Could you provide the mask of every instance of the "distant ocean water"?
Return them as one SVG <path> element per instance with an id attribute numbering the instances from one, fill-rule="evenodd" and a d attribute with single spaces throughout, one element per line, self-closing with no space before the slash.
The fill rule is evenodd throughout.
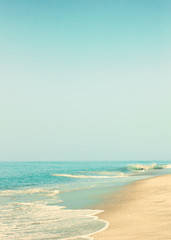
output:
<path id="1" fill-rule="evenodd" d="M 90 235 L 95 232 L 102 230 L 107 226 L 106 222 L 97 218 L 96 214 L 101 211 L 91 209 L 91 206 L 98 204 L 100 200 L 100 195 L 116 190 L 120 187 L 138 179 L 142 179 L 153 176 L 171 173 L 171 166 L 169 162 L 145 162 L 141 163 L 137 162 L 0 162 L 0 239 L 3 240 L 54 240 L 82 240 L 91 239 Z"/>

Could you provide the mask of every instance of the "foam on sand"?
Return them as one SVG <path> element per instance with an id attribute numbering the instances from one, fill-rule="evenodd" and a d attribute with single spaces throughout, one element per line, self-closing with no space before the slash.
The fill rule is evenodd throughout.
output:
<path id="1" fill-rule="evenodd" d="M 101 210 L 87 209 L 67 209 L 63 206 L 58 206 L 61 201 L 59 197 L 59 192 L 57 189 L 37 188 L 32 189 L 14 190 L 9 190 L 1 191 L 1 196 L 0 194 L 2 204 L 0 206 L 1 217 L 0 218 L 0 240 L 14 240 L 18 239 L 29 240 L 37 239 L 41 240 L 48 239 L 60 239 L 58 240 L 66 239 L 68 240 L 75 239 L 85 240 L 92 239 L 88 236 L 93 233 L 103 229 L 107 226 L 107 222 L 103 220 L 98 219 L 97 213 L 103 212 Z"/>
<path id="2" fill-rule="evenodd" d="M 1 216 L 0 226 L 1 238 L 3 240 L 12 240 L 21 239 L 25 240 L 42 239 L 60 239 L 58 240 L 67 239 L 73 239 L 71 238 L 80 239 L 89 239 L 89 235 L 102 229 L 106 226 L 106 221 L 100 220 L 95 215 L 102 211 L 96 210 L 88 210 L 90 209 L 82 210 L 71 210 L 60 207 L 56 205 L 52 206 L 47 205 L 41 202 L 34 202 L 32 203 L 15 203 L 9 204 L 6 208 L 0 209 L 2 213 Z M 11 220 L 9 222 L 9 214 Z"/>

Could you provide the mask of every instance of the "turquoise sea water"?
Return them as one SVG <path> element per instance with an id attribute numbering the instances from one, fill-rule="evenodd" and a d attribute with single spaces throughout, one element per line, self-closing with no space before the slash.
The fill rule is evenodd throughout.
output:
<path id="1" fill-rule="evenodd" d="M 90 235 L 94 232 L 98 231 L 106 227 L 106 222 L 97 218 L 96 215 L 100 210 L 92 210 L 91 206 L 98 204 L 101 198 L 100 196 L 114 190 L 133 181 L 157 175 L 171 173 L 171 166 L 169 162 L 145 162 L 141 163 L 137 162 L 0 162 L 0 239 L 5 240 L 27 240 L 42 240 L 61 239 L 76 240 L 91 239 Z"/>

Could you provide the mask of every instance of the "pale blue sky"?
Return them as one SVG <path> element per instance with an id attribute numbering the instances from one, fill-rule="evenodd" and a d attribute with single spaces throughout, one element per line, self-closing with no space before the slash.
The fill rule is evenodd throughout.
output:
<path id="1" fill-rule="evenodd" d="M 105 160 L 171 160 L 171 55 L 171 0 L 165 0 L 70 0 L 0 0 L 0 143 L 0 160 L 7 161 L 32 161 Z"/>

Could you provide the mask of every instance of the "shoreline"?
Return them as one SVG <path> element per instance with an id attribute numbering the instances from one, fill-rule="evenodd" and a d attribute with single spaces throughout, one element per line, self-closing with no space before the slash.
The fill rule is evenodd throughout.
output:
<path id="1" fill-rule="evenodd" d="M 164 175 L 141 180 L 137 181 L 125 186 L 116 192 L 112 194 L 110 194 L 104 198 L 104 203 L 96 207 L 96 209 L 100 209 L 104 211 L 97 215 L 99 219 L 105 221 L 109 223 L 105 228 L 98 232 L 93 234 L 89 235 L 90 239 L 99 240 L 132 240 L 136 239 L 141 240 L 164 240 L 171 239 L 171 194 L 171 174 L 167 174 L 169 175 Z"/>

